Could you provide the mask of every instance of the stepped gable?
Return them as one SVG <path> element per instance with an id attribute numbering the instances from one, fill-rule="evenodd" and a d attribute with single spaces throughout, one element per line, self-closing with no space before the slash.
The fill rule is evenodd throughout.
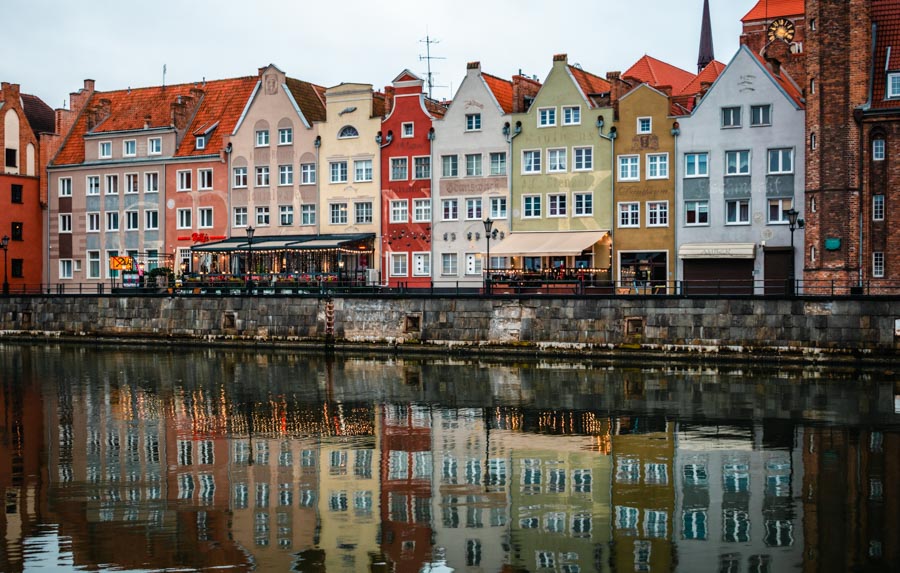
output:
<path id="1" fill-rule="evenodd" d="M 885 99 L 887 83 L 887 74 L 900 72 L 900 4 L 895 0 L 873 0 L 871 8 L 871 15 L 872 21 L 875 26 L 875 43 L 873 55 L 873 68 L 871 109 L 892 109 L 900 108 L 900 99 Z"/>
<path id="2" fill-rule="evenodd" d="M 298 79 L 287 77 L 286 82 L 288 89 L 300 108 L 307 121 L 311 124 L 315 122 L 323 122 L 326 118 L 325 93 L 326 88 L 307 82 Z"/>
<path id="3" fill-rule="evenodd" d="M 771 20 L 778 17 L 787 17 L 805 15 L 805 0 L 759 0 L 755 6 L 740 20 L 744 23 L 761 20 Z"/>
<path id="4" fill-rule="evenodd" d="M 177 156 L 208 155 L 217 153 L 225 147 L 225 140 L 232 132 L 258 81 L 257 75 L 239 78 L 210 81 L 201 86 L 203 93 L 199 107 L 187 132 L 193 136 L 208 134 L 208 139 L 204 149 L 197 149 L 194 137 L 183 137 L 175 154 Z"/>

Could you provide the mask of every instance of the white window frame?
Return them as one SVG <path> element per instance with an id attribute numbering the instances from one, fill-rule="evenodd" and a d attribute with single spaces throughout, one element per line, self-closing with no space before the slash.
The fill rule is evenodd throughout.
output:
<path id="1" fill-rule="evenodd" d="M 162 143 L 161 138 L 157 137 L 150 137 L 147 142 L 148 155 L 152 156 L 155 155 L 162 155 Z"/>
<path id="2" fill-rule="evenodd" d="M 248 226 L 248 206 L 238 206 L 233 208 L 233 226 L 237 228 L 243 228 Z"/>
<path id="3" fill-rule="evenodd" d="M 354 202 L 354 220 L 355 224 L 372 224 L 374 220 L 374 207 L 371 201 Z"/>
<path id="4" fill-rule="evenodd" d="M 557 126 L 556 115 L 557 108 L 553 105 L 548 107 L 540 107 L 537 111 L 537 128 L 553 127 Z"/>
<path id="5" fill-rule="evenodd" d="M 193 229 L 192 216 L 192 208 L 180 208 L 176 210 L 176 229 Z"/>
<path id="6" fill-rule="evenodd" d="M 370 159 L 362 159 L 360 160 L 354 160 L 353 164 L 354 170 L 354 182 L 371 182 L 373 179 L 373 161 Z"/>
<path id="7" fill-rule="evenodd" d="M 316 204 L 301 204 L 301 226 L 308 226 L 316 224 Z"/>
<path id="8" fill-rule="evenodd" d="M 390 223 L 407 223 L 409 218 L 409 204 L 407 199 L 401 199 L 399 200 L 392 200 L 390 203 Z"/>
<path id="9" fill-rule="evenodd" d="M 293 130 L 291 126 L 286 128 L 278 128 L 278 135 L 279 139 L 278 144 L 279 146 L 284 145 L 293 145 Z"/>
<path id="10" fill-rule="evenodd" d="M 144 211 L 144 230 L 159 230 L 159 214 L 158 210 L 154 209 L 149 209 Z"/>
<path id="11" fill-rule="evenodd" d="M 459 271 L 458 268 L 458 253 L 441 253 L 441 276 L 445 277 L 454 276 L 458 276 Z"/>
<path id="12" fill-rule="evenodd" d="M 91 279 L 99 279 L 102 277 L 101 256 L 99 250 L 88 250 L 86 253 L 86 278 Z M 95 264 L 96 269 L 96 273 L 92 271 L 92 264 Z"/>
<path id="13" fill-rule="evenodd" d="M 459 172 L 458 165 L 458 155 L 454 154 L 442 155 L 441 158 L 442 171 L 441 177 L 443 178 L 458 177 Z M 451 173 L 448 174 L 448 167 L 450 167 Z"/>
<path id="14" fill-rule="evenodd" d="M 593 207 L 593 192 L 573 192 L 573 217 L 582 217 L 593 216 L 594 212 Z"/>
<path id="15" fill-rule="evenodd" d="M 329 220 L 331 225 L 346 225 L 348 222 L 348 215 L 349 211 L 347 202 L 334 202 L 329 204 Z"/>
<path id="16" fill-rule="evenodd" d="M 768 198 L 767 203 L 767 223 L 779 225 L 790 223 L 784 214 L 784 211 L 792 208 L 793 200 L 789 198 Z M 776 206 L 776 218 L 771 216 L 773 212 L 772 206 Z"/>
<path id="17" fill-rule="evenodd" d="M 750 127 L 755 127 L 772 126 L 772 121 L 771 115 L 772 113 L 772 108 L 771 104 L 759 104 L 755 105 L 751 105 L 750 110 L 751 118 Z M 762 115 L 767 117 L 761 117 L 759 122 L 756 121 L 755 113 L 758 109 Z"/>
<path id="18" fill-rule="evenodd" d="M 467 276 L 478 276 L 483 274 L 483 266 L 482 255 L 479 253 L 465 253 L 465 261 L 466 263 L 464 273 Z"/>
<path id="19" fill-rule="evenodd" d="M 135 157 L 137 154 L 136 140 L 134 139 L 123 140 L 123 157 Z M 132 148 L 129 150 L 129 146 Z"/>
<path id="20" fill-rule="evenodd" d="M 660 228 L 669 226 L 669 203 L 666 199 L 661 201 L 646 201 L 646 215 L 647 227 L 653 227 Z M 656 217 L 656 223 L 652 222 Z"/>
<path id="21" fill-rule="evenodd" d="M 575 172 L 593 171 L 593 146 L 578 146 L 573 148 L 573 159 L 572 170 Z"/>
<path id="22" fill-rule="evenodd" d="M 794 152 L 793 148 L 772 148 L 767 150 L 767 173 L 771 175 L 776 174 L 790 174 L 794 173 Z M 772 166 L 773 154 L 777 154 L 777 166 L 773 171 Z M 785 168 L 785 152 L 787 152 L 786 156 L 790 165 Z"/>
<path id="23" fill-rule="evenodd" d="M 621 155 L 617 156 L 617 180 L 621 182 L 640 181 L 640 155 L 636 154 L 631 154 L 627 155 Z M 623 177 L 623 170 L 627 170 L 627 172 Z"/>
<path id="24" fill-rule="evenodd" d="M 263 130 L 256 130 L 255 135 L 255 147 L 268 147 L 270 144 L 270 138 L 269 129 Z"/>
<path id="25" fill-rule="evenodd" d="M 101 224 L 101 216 L 100 212 L 86 212 L 85 216 L 86 218 L 86 233 L 98 233 L 102 231 Z"/>
<path id="26" fill-rule="evenodd" d="M 723 106 L 721 109 L 721 129 L 736 129 L 742 127 L 742 106 Z"/>
<path id="27" fill-rule="evenodd" d="M 562 218 L 568 216 L 568 197 L 567 193 L 552 193 L 547 195 L 547 205 L 548 211 L 547 218 Z"/>
<path id="28" fill-rule="evenodd" d="M 568 167 L 567 160 L 567 148 L 547 148 L 547 173 L 555 173 L 566 172 Z M 554 154 L 556 160 L 554 164 L 553 160 Z"/>
<path id="29" fill-rule="evenodd" d="M 293 226 L 294 222 L 294 209 L 293 205 L 279 205 L 279 226 Z"/>
<path id="30" fill-rule="evenodd" d="M 506 219 L 508 216 L 508 203 L 506 197 L 490 197 L 490 217 L 495 220 L 500 219 Z"/>
<path id="31" fill-rule="evenodd" d="M 106 225 L 105 230 L 107 232 L 118 232 L 120 228 L 119 214 L 118 211 L 108 211 L 104 214 L 106 215 L 105 220 Z"/>
<path id="32" fill-rule="evenodd" d="M 751 224 L 752 215 L 751 210 L 751 198 L 739 198 L 737 199 L 727 199 L 725 202 L 725 226 L 738 226 Z M 732 205 L 736 205 L 735 217 L 735 221 L 729 221 L 729 211 Z M 741 218 L 741 206 L 746 202 L 746 218 Z"/>
<path id="33" fill-rule="evenodd" d="M 694 152 L 692 153 L 685 153 L 684 158 L 684 178 L 709 178 L 709 152 Z M 701 157 L 705 158 L 704 167 L 703 171 L 700 170 L 701 164 L 700 159 Z M 691 170 L 690 158 L 694 158 L 694 168 Z"/>
<path id="34" fill-rule="evenodd" d="M 505 151 L 503 152 L 489 152 L 490 170 L 490 176 L 507 176 L 507 155 Z"/>
<path id="35" fill-rule="evenodd" d="M 316 182 L 316 163 L 301 163 L 300 166 L 301 176 L 300 185 L 314 185 Z"/>
<path id="36" fill-rule="evenodd" d="M 523 219 L 538 219 L 542 217 L 543 211 L 543 206 L 542 195 L 538 194 L 528 194 L 522 196 L 522 207 Z"/>
<path id="37" fill-rule="evenodd" d="M 642 116 L 644 117 L 636 117 L 636 134 L 652 134 L 652 117 Z"/>
<path id="38" fill-rule="evenodd" d="M 412 255 L 413 260 L 412 271 L 413 276 L 431 276 L 431 252 L 413 252 Z"/>
<path id="39" fill-rule="evenodd" d="M 135 231 L 140 230 L 140 214 L 138 210 L 134 209 L 131 209 L 124 211 L 125 219 L 125 231 Z"/>
<path id="40" fill-rule="evenodd" d="M 710 226 L 709 207 L 709 200 L 691 200 L 689 201 L 685 201 L 685 216 L 684 223 L 686 227 L 703 226 Z M 695 214 L 696 222 L 688 222 L 688 214 L 693 212 Z M 705 214 L 706 218 L 706 221 L 700 221 L 700 214 Z M 687 205 L 692 205 L 694 209 L 689 209 Z M 706 209 L 701 209 L 702 205 Z"/>
<path id="41" fill-rule="evenodd" d="M 872 212 L 872 221 L 883 221 L 885 216 L 885 195 L 879 193 L 873 195 Z"/>
<path id="42" fill-rule="evenodd" d="M 279 170 L 279 186 L 293 186 L 293 165 L 289 164 L 283 164 L 278 166 Z"/>
<path id="43" fill-rule="evenodd" d="M 159 193 L 159 173 L 154 171 L 155 172 L 144 172 L 144 193 Z"/>
<path id="44" fill-rule="evenodd" d="M 654 154 L 646 154 L 646 179 L 651 180 L 660 180 L 669 179 L 668 158 L 668 153 L 658 153 Z M 651 175 L 654 167 L 656 167 L 657 173 L 656 175 Z"/>
<path id="45" fill-rule="evenodd" d="M 390 252 L 390 269 L 392 277 L 404 277 L 408 276 L 408 253 L 404 252 Z"/>
<path id="46" fill-rule="evenodd" d="M 239 167 L 233 167 L 233 188 L 248 188 L 248 166 L 241 166 Z"/>
<path id="47" fill-rule="evenodd" d="M 483 201 L 481 197 L 469 197 L 465 199 L 466 210 L 465 213 L 465 220 L 482 220 L 483 214 Z"/>
<path id="48" fill-rule="evenodd" d="M 402 122 L 401 125 L 401 138 L 414 138 L 414 122 Z"/>
<path id="49" fill-rule="evenodd" d="M 266 165 L 267 166 L 255 166 L 255 176 L 254 180 L 255 182 L 254 187 L 266 187 L 270 186 L 270 167 Z"/>
<path id="50" fill-rule="evenodd" d="M 885 158 L 885 149 L 886 151 L 885 143 L 886 143 L 884 138 L 877 138 L 872 140 L 872 161 L 883 161 Z"/>
<path id="51" fill-rule="evenodd" d="M 725 152 L 724 158 L 725 160 L 725 168 L 724 170 L 725 176 L 746 176 L 751 174 L 751 163 L 752 159 L 750 150 L 730 150 Z M 732 154 L 736 154 L 737 161 L 735 163 L 737 171 L 731 172 L 729 166 L 729 158 Z M 741 162 L 740 163 L 741 154 L 747 154 L 746 170 L 742 171 L 740 168 Z"/>
<path id="52" fill-rule="evenodd" d="M 118 174 L 108 174 L 104 176 L 105 190 L 105 195 L 118 195 Z"/>
<path id="53" fill-rule="evenodd" d="M 271 222 L 271 214 L 270 207 L 267 205 L 255 206 L 255 222 L 257 227 L 266 227 L 270 226 Z"/>
<path id="54" fill-rule="evenodd" d="M 409 164 L 408 157 L 391 157 L 389 160 L 389 181 L 404 181 L 409 179 Z M 397 176 L 402 165 L 403 175 L 404 176 L 400 177 Z"/>
<path id="55" fill-rule="evenodd" d="M 71 177 L 63 177 L 58 180 L 59 197 L 71 197 L 73 193 L 73 183 Z"/>
<path id="56" fill-rule="evenodd" d="M 630 202 L 621 202 L 617 203 L 617 226 L 620 228 L 640 228 L 640 202 L 628 201 Z"/>
<path id="57" fill-rule="evenodd" d="M 176 191 L 181 192 L 188 191 L 192 191 L 192 170 L 177 170 L 176 173 Z"/>
<path id="58" fill-rule="evenodd" d="M 195 137 L 195 149 L 200 150 L 202 150 L 206 148 L 206 136 L 204 135 L 200 135 Z"/>
<path id="59" fill-rule="evenodd" d="M 883 278 L 885 275 L 885 259 L 884 252 L 878 251 L 872 253 L 872 274 L 873 278 Z"/>
<path id="60" fill-rule="evenodd" d="M 351 125 L 344 125 L 338 132 L 338 139 L 344 139 L 359 138 L 359 130 Z"/>
<path id="61" fill-rule="evenodd" d="M 125 183 L 125 187 L 124 194 L 135 194 L 139 193 L 139 173 L 124 173 Z"/>
<path id="62" fill-rule="evenodd" d="M 465 131 L 470 132 L 475 131 L 479 131 L 482 129 L 481 114 L 479 113 L 475 113 L 471 114 L 466 114 L 465 117 L 466 123 L 466 127 Z"/>
<path id="63" fill-rule="evenodd" d="M 108 159 L 112 158 L 112 141 L 102 141 L 98 143 L 98 159 Z"/>
<path id="64" fill-rule="evenodd" d="M 441 212 L 443 221 L 455 221 L 459 220 L 459 204 L 458 199 L 455 198 L 451 199 L 443 199 L 441 206 L 442 207 Z"/>
<path id="65" fill-rule="evenodd" d="M 900 98 L 900 73 L 888 73 L 886 80 L 886 98 Z"/>
<path id="66" fill-rule="evenodd" d="M 413 180 L 426 180 L 431 178 L 431 171 L 430 156 L 417 156 L 413 157 Z"/>
<path id="67" fill-rule="evenodd" d="M 526 149 L 522 151 L 522 174 L 527 175 L 534 175 L 542 173 L 542 149 Z"/>
<path id="68" fill-rule="evenodd" d="M 431 199 L 413 199 L 413 222 L 431 222 Z"/>
<path id="69" fill-rule="evenodd" d="M 214 227 L 214 207 L 199 207 L 197 211 L 198 211 L 198 229 L 208 229 Z"/>
<path id="70" fill-rule="evenodd" d="M 581 107 L 577 105 L 572 106 L 562 106 L 562 117 L 563 115 L 562 125 L 566 126 L 577 125 L 581 125 Z"/>
<path id="71" fill-rule="evenodd" d="M 73 263 L 72 259 L 59 259 L 59 278 L 62 280 L 69 280 L 73 279 Z"/>
<path id="72" fill-rule="evenodd" d="M 58 217 L 59 223 L 58 232 L 61 234 L 72 234 L 72 213 L 60 213 Z"/>
<path id="73" fill-rule="evenodd" d="M 212 190 L 214 186 L 213 172 L 213 168 L 202 168 L 197 170 L 198 190 Z"/>
<path id="74" fill-rule="evenodd" d="M 101 193 L 101 177 L 98 175 L 87 175 L 85 182 L 86 196 L 99 196 Z M 92 185 L 92 182 L 96 182 L 95 186 Z"/>
<path id="75" fill-rule="evenodd" d="M 472 154 L 464 154 L 465 162 L 465 177 L 479 177 L 483 176 L 483 154 L 479 153 Z"/>

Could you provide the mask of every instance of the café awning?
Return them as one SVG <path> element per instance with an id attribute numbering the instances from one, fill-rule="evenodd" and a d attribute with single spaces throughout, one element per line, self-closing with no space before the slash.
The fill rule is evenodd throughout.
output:
<path id="1" fill-rule="evenodd" d="M 356 249 L 361 244 L 370 246 L 375 235 L 371 233 L 359 233 L 357 234 L 311 235 L 255 236 L 252 242 L 253 250 L 299 251 L 310 250 L 322 250 L 344 248 L 350 247 Z M 220 241 L 191 246 L 193 252 L 213 252 L 217 253 L 243 251 L 247 251 L 250 246 L 247 237 L 233 237 Z"/>
<path id="2" fill-rule="evenodd" d="M 601 240 L 607 235 L 607 231 L 594 231 L 556 232 L 514 232 L 501 241 L 492 241 L 491 250 L 491 256 L 577 256 Z"/>
<path id="3" fill-rule="evenodd" d="M 755 243 L 690 243 L 681 245 L 678 252 L 679 258 L 684 259 L 717 259 L 721 258 L 738 259 L 755 259 Z"/>

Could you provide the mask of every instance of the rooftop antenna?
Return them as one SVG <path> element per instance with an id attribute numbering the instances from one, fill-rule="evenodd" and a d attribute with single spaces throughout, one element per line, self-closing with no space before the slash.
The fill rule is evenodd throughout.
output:
<path id="1" fill-rule="evenodd" d="M 428 95 L 429 99 L 433 99 L 432 96 L 433 87 L 435 87 L 433 81 L 433 75 L 438 75 L 431 72 L 431 60 L 442 59 L 447 59 L 444 57 L 432 56 L 430 50 L 431 45 L 439 43 L 441 41 L 430 38 L 426 29 L 426 38 L 419 41 L 426 44 L 426 56 L 419 55 L 419 61 L 425 60 L 427 63 L 427 79 Z M 447 87 L 445 86 L 436 86 L 439 87 Z"/>
<path id="2" fill-rule="evenodd" d="M 165 87 L 166 66 L 166 64 L 165 63 L 163 66 L 163 71 L 162 86 Z"/>

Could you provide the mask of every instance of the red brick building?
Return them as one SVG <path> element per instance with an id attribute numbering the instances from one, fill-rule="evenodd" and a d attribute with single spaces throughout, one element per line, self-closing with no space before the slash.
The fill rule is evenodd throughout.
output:
<path id="1" fill-rule="evenodd" d="M 804 4 L 804 0 L 760 0 L 742 19 L 742 28 L 741 43 L 746 45 L 756 54 L 762 54 L 765 47 L 777 39 L 786 43 L 786 56 L 779 61 L 788 71 L 789 75 L 801 86 L 806 83 L 806 54 L 804 47 L 807 34 L 807 21 Z"/>
<path id="2" fill-rule="evenodd" d="M 405 69 L 386 90 L 389 112 L 382 124 L 381 174 L 382 178 L 382 227 L 385 277 L 389 286 L 395 287 L 402 283 L 411 288 L 427 288 L 431 286 L 432 218 L 432 192 L 431 188 L 433 127 L 432 120 L 443 117 L 446 107 L 428 99 L 423 92 L 423 80 Z"/>

